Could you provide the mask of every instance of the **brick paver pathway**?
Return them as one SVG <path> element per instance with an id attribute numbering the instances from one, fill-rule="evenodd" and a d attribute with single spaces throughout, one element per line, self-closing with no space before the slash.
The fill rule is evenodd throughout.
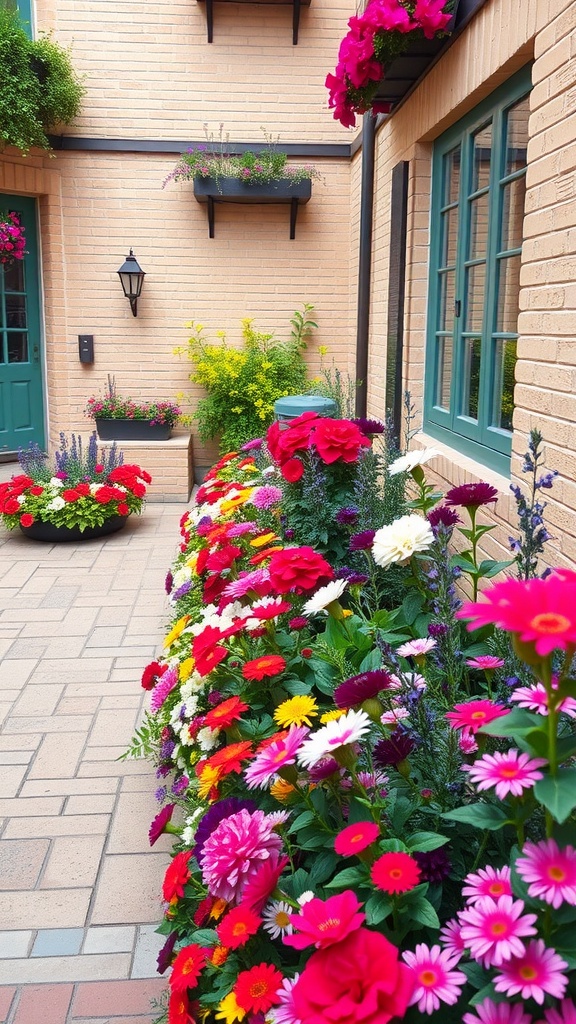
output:
<path id="1" fill-rule="evenodd" d="M 157 653 L 168 614 L 162 583 L 176 548 L 178 520 L 185 506 L 149 504 L 141 518 L 132 518 L 123 532 L 102 540 L 49 546 L 0 529 L 0 1021 L 9 1024 L 99 1024 L 147 1024 L 155 1018 L 150 1001 L 159 998 L 165 984 L 156 973 L 155 957 L 162 940 L 154 931 L 161 914 L 160 885 L 170 844 L 166 836 L 150 851 L 146 832 L 156 810 L 154 773 L 144 761 L 117 761 L 131 738 L 145 696 L 138 685 L 143 667 Z"/>

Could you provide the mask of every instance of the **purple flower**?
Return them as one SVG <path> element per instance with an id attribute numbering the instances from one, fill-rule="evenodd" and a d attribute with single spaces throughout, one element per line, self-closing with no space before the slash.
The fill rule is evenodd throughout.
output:
<path id="1" fill-rule="evenodd" d="M 499 494 L 496 488 L 485 482 L 480 482 L 476 483 L 470 483 L 457 486 L 448 491 L 445 496 L 445 504 L 451 506 L 456 505 L 468 508 L 477 508 L 482 505 L 493 503 L 498 500 Z"/>
<path id="2" fill-rule="evenodd" d="M 334 694 L 334 702 L 338 708 L 349 708 L 361 704 L 366 700 L 377 696 L 380 691 L 387 689 L 394 683 L 390 674 L 383 669 L 379 669 L 365 672 L 349 678 L 336 687 Z"/>
<path id="3" fill-rule="evenodd" d="M 346 579 L 350 586 L 363 584 L 367 582 L 369 578 L 366 574 L 358 572 L 347 567 L 343 567 L 335 572 L 335 579 Z"/>
<path id="4" fill-rule="evenodd" d="M 461 519 L 455 511 L 444 504 L 433 509 L 427 514 L 428 520 L 433 529 L 441 525 L 447 528 L 455 526 Z"/>
<path id="5" fill-rule="evenodd" d="M 352 552 L 371 549 L 376 531 L 374 530 L 366 530 L 359 533 L 352 535 L 349 542 L 349 550 Z"/>
<path id="6" fill-rule="evenodd" d="M 188 580 L 183 583 L 172 595 L 174 601 L 178 601 L 189 592 L 192 586 L 192 581 Z"/>
<path id="7" fill-rule="evenodd" d="M 421 881 L 436 884 L 441 883 L 450 873 L 452 867 L 450 859 L 444 847 L 432 851 L 424 852 L 415 852 L 413 855 L 417 862 L 421 870 Z"/>
<path id="8" fill-rule="evenodd" d="M 150 846 L 154 845 L 165 831 L 165 826 L 170 822 L 176 804 L 166 804 L 159 812 L 152 821 L 149 831 L 149 838 Z M 166 795 L 166 790 L 163 788 L 164 796 Z"/>
<path id="9" fill-rule="evenodd" d="M 186 775 L 182 775 L 174 782 L 171 788 L 172 794 L 176 796 L 179 796 L 186 792 L 189 785 L 189 780 Z"/>
<path id="10" fill-rule="evenodd" d="M 335 516 L 335 521 L 340 525 L 353 525 L 357 522 L 359 514 L 359 509 L 353 506 L 348 506 L 340 509 Z"/>
<path id="11" fill-rule="evenodd" d="M 155 792 L 155 797 L 158 802 L 163 802 L 166 797 L 167 793 L 166 787 L 159 787 Z"/>
<path id="12" fill-rule="evenodd" d="M 378 767 L 395 766 L 406 759 L 415 748 L 415 743 L 405 732 L 400 729 L 396 729 L 389 739 L 379 741 L 376 745 L 373 752 L 373 762 Z"/>
<path id="13" fill-rule="evenodd" d="M 281 501 L 283 494 L 281 489 L 272 485 L 265 485 L 256 489 L 251 499 L 251 503 L 257 508 L 261 510 L 266 510 L 276 505 Z"/>
<path id="14" fill-rule="evenodd" d="M 211 707 L 215 707 L 224 700 L 224 695 L 219 691 L 213 691 L 208 694 L 207 699 L 208 703 Z"/>
<path id="15" fill-rule="evenodd" d="M 429 636 L 436 639 L 441 637 L 446 636 L 449 631 L 448 625 L 444 623 L 430 623 L 428 627 L 428 632 Z"/>
<path id="16" fill-rule="evenodd" d="M 171 593 L 173 582 L 173 576 L 170 570 L 168 572 L 165 579 L 165 590 L 167 594 Z"/>
<path id="17" fill-rule="evenodd" d="M 168 937 L 165 943 L 159 952 L 157 959 L 157 973 L 163 974 L 172 963 L 174 947 L 178 938 L 178 933 L 174 930 Z"/>
<path id="18" fill-rule="evenodd" d="M 359 428 L 361 432 L 367 436 L 371 436 L 381 434 L 385 431 L 385 425 L 382 421 L 375 419 L 359 418 L 355 418 L 351 421 Z"/>
<path id="19" fill-rule="evenodd" d="M 326 757 L 319 761 L 309 769 L 309 775 L 310 779 L 313 783 L 317 783 L 340 771 L 340 765 L 334 758 Z"/>
<path id="20" fill-rule="evenodd" d="M 264 442 L 262 438 L 257 438 L 247 442 L 241 446 L 241 451 L 248 451 L 257 450 L 261 449 Z"/>

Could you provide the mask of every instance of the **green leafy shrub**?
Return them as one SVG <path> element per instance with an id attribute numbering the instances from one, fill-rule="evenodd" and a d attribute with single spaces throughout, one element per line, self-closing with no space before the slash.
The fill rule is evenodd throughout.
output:
<path id="1" fill-rule="evenodd" d="M 48 133 L 62 123 L 69 123 L 79 112 L 84 87 L 73 69 L 68 52 L 47 36 L 34 40 L 29 39 L 16 14 L 8 9 L 0 9 L 0 146 L 13 145 L 26 154 L 31 147 L 51 149 Z"/>
<path id="2" fill-rule="evenodd" d="M 242 319 L 242 348 L 228 345 L 224 331 L 218 332 L 219 342 L 215 344 L 206 341 L 202 324 L 192 323 L 192 334 L 185 347 L 176 351 L 185 353 L 194 365 L 190 380 L 206 389 L 207 395 L 199 400 L 196 411 L 190 419 L 196 423 L 201 440 L 206 441 L 219 437 L 221 452 L 236 449 L 245 442 L 261 435 L 273 420 L 274 402 L 280 397 L 301 393 L 306 390 L 306 366 L 302 354 L 307 346 L 307 339 L 317 325 L 311 318 L 313 306 L 306 303 L 302 312 L 296 310 L 290 322 L 292 330 L 288 341 L 282 341 L 270 333 L 258 332 L 250 318 Z"/>

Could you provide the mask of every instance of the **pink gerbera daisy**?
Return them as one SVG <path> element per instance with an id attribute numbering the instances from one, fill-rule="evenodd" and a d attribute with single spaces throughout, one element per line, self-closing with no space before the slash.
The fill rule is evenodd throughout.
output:
<path id="1" fill-rule="evenodd" d="M 511 868 L 507 866 L 497 869 L 489 865 L 475 873 L 470 873 L 464 878 L 462 893 L 467 899 L 467 903 L 472 904 L 484 897 L 498 898 L 505 895 L 512 895 L 511 878 Z"/>
<path id="2" fill-rule="evenodd" d="M 249 572 L 241 573 L 238 579 L 232 581 L 226 585 L 223 591 L 223 596 L 226 598 L 237 599 L 245 595 L 252 590 L 257 590 L 264 584 L 269 584 L 269 572 L 263 568 Z"/>
<path id="3" fill-rule="evenodd" d="M 289 863 L 289 859 L 274 852 L 269 859 L 262 862 L 255 872 L 249 879 L 242 891 L 242 903 L 254 911 L 260 913 L 271 895 L 277 887 L 279 879 L 285 866 Z"/>
<path id="4" fill-rule="evenodd" d="M 380 833 L 379 827 L 376 823 L 368 821 L 361 821 L 344 828 L 336 837 L 334 843 L 335 850 L 339 855 L 347 857 L 352 856 L 364 850 L 374 842 Z"/>
<path id="5" fill-rule="evenodd" d="M 263 749 L 245 771 L 245 778 L 249 789 L 266 788 L 270 782 L 280 769 L 295 762 L 297 752 L 309 731 L 308 727 L 292 725 L 287 734 L 275 740 Z"/>
<path id="6" fill-rule="evenodd" d="M 446 713 L 446 717 L 453 729 L 465 729 L 474 733 L 483 726 L 492 721 L 510 713 L 503 705 L 486 700 L 478 700 L 454 705 L 454 711 Z"/>
<path id="7" fill-rule="evenodd" d="M 529 1014 L 525 1013 L 522 1004 L 510 1004 L 506 1002 L 495 1003 L 488 997 L 474 1007 L 478 1016 L 471 1013 L 464 1014 L 462 1020 L 463 1024 L 531 1024 L 531 1018 Z"/>
<path id="8" fill-rule="evenodd" d="M 518 749 L 513 748 L 504 753 L 497 751 L 493 754 L 486 754 L 471 765 L 461 765 L 462 770 L 469 772 L 472 782 L 476 784 L 479 791 L 495 788 L 496 794 L 501 801 L 509 794 L 517 797 L 522 796 L 525 789 L 529 789 L 539 780 L 543 778 L 543 774 L 538 769 L 547 763 L 545 759 L 539 758 L 532 758 L 526 753 L 520 753 Z"/>
<path id="9" fill-rule="evenodd" d="M 549 1008 L 544 1011 L 544 1020 L 537 1023 L 539 1024 L 576 1024 L 576 1007 L 571 999 L 563 999 L 559 1008 Z"/>
<path id="10" fill-rule="evenodd" d="M 548 715 L 549 711 L 547 690 L 542 682 L 538 682 L 532 685 L 523 687 L 517 687 L 510 696 L 510 700 L 518 704 L 518 706 L 538 713 L 542 715 Z M 557 706 L 557 710 L 565 713 L 572 717 L 576 717 L 576 701 L 573 697 L 567 696 Z"/>
<path id="11" fill-rule="evenodd" d="M 461 931 L 461 927 L 457 919 L 454 918 L 446 922 L 441 930 L 439 936 L 444 947 L 450 954 L 459 958 L 464 951 L 465 946 L 462 940 Z"/>
<path id="12" fill-rule="evenodd" d="M 415 952 L 406 951 L 401 956 L 416 976 L 415 988 L 410 1001 L 410 1005 L 417 1003 L 420 1013 L 430 1014 L 439 1009 L 441 1003 L 452 1005 L 458 1001 L 463 986 L 466 982 L 466 977 L 461 971 L 453 970 L 460 958 L 446 950 L 442 950 L 438 944 L 430 948 L 424 943 L 417 945 Z"/>
<path id="13" fill-rule="evenodd" d="M 548 839 L 535 844 L 529 841 L 524 845 L 523 854 L 516 862 L 516 869 L 521 878 L 529 884 L 528 892 L 531 897 L 540 898 L 557 909 L 563 902 L 576 906 L 576 850 L 571 846 L 566 846 L 560 849 L 555 839 Z"/>
<path id="14" fill-rule="evenodd" d="M 546 948 L 542 938 L 530 942 L 522 956 L 514 957 L 499 968 L 500 972 L 494 979 L 495 990 L 510 996 L 519 994 L 523 1000 L 532 998 L 541 1005 L 544 1001 L 545 995 L 548 994 L 555 998 L 563 998 L 568 982 L 566 975 L 562 973 L 569 965 L 552 949 Z"/>
<path id="15" fill-rule="evenodd" d="M 437 645 L 437 641 L 432 637 L 414 639 L 401 645 L 396 649 L 396 653 L 401 656 L 406 658 L 423 656 L 431 650 Z"/>
<path id="16" fill-rule="evenodd" d="M 473 958 L 480 962 L 485 967 L 498 966 L 513 956 L 522 956 L 525 948 L 522 939 L 537 933 L 534 923 L 537 919 L 536 914 L 523 914 L 525 907 L 523 900 L 513 900 L 512 896 L 505 895 L 496 900 L 489 897 L 483 897 L 473 906 L 462 911 L 459 916 L 462 940 Z"/>
<path id="17" fill-rule="evenodd" d="M 493 671 L 498 668 L 503 667 L 505 663 L 503 659 L 489 655 L 482 655 L 475 658 L 467 659 L 465 663 L 470 667 L 485 671 Z"/>

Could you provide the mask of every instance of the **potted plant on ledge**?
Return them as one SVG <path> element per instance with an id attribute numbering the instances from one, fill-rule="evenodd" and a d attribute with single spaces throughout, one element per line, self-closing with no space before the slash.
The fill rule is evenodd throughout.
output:
<path id="1" fill-rule="evenodd" d="M 19 451 L 19 460 L 22 471 L 0 486 L 0 518 L 9 531 L 17 527 L 31 539 L 53 542 L 93 539 L 123 529 L 130 514 L 141 514 L 147 485 L 152 482 L 150 475 L 138 466 L 123 464 L 123 455 L 113 444 L 107 453 L 98 453 L 97 437 L 94 431 L 85 452 L 81 438 L 72 434 L 70 442 L 62 432 L 60 446 L 52 463 L 36 444 Z"/>
<path id="2" fill-rule="evenodd" d="M 86 408 L 86 415 L 95 420 L 98 435 L 101 440 L 162 441 L 170 438 L 172 429 L 181 414 L 181 408 L 174 403 L 166 401 L 154 402 L 135 402 L 130 398 L 121 398 L 116 391 L 115 379 L 108 374 L 106 390 L 103 398 L 89 397 Z"/>

